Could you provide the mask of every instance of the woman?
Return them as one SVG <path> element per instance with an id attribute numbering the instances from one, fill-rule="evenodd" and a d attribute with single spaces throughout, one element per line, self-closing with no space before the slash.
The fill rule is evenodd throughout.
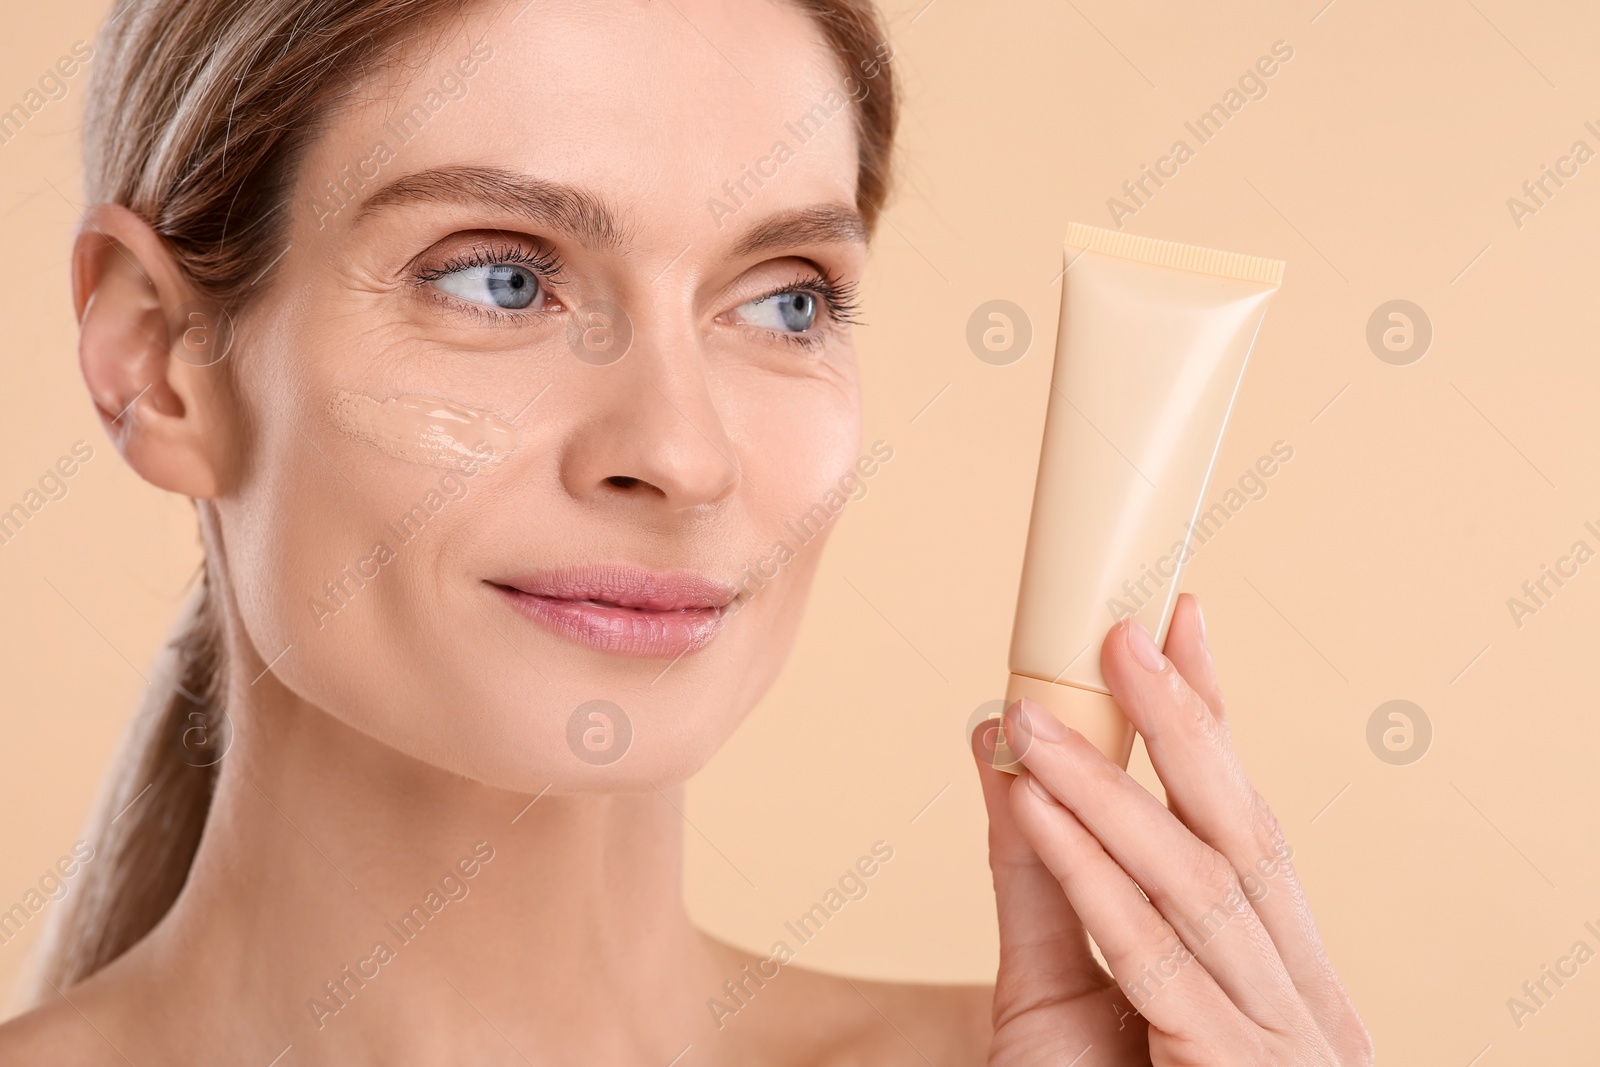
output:
<path id="1" fill-rule="evenodd" d="M 1368 1040 L 1326 960 L 1270 816 L 1233 760 L 1196 602 L 1182 601 L 1163 658 L 1140 629 L 1116 628 L 1102 650 L 1106 677 L 1146 738 L 1175 815 L 1037 707 L 1012 707 L 1007 728 L 1034 737 L 1018 779 L 978 761 L 989 809 L 1003 960 L 994 990 L 852 982 L 751 955 L 693 930 L 680 900 L 681 790 L 774 679 L 795 633 L 818 556 L 811 550 L 752 580 L 780 525 L 864 463 L 849 321 L 886 178 L 896 112 L 890 50 L 871 11 L 856 0 L 634 4 L 418 0 L 122 0 L 102 34 L 86 131 L 88 210 L 71 261 L 84 377 L 108 433 L 140 476 L 198 502 L 205 573 L 115 780 L 39 969 L 40 1008 L 0 1029 L 0 1062 L 292 1064 L 1368 1063 Z M 1085 931 L 1104 949 L 1112 975 L 1093 962 Z M 706 1010 L 728 990 L 737 1013 Z"/>

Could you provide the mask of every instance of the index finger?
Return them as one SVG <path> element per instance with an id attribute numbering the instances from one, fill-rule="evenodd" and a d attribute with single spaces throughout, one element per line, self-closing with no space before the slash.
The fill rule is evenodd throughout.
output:
<path id="1" fill-rule="evenodd" d="M 1228 728 L 1167 658 L 1156 651 L 1148 633 L 1133 620 L 1123 620 L 1109 635 L 1102 648 L 1102 672 L 1116 699 L 1144 739 L 1152 764 L 1167 792 L 1169 806 L 1192 832 L 1228 859 L 1294 983 L 1320 1023 L 1334 1023 L 1355 1017 L 1354 1010 L 1328 959 L 1302 887 L 1290 862 L 1292 851 L 1272 810 L 1251 784 L 1233 748 Z M 1202 660 L 1198 650 L 1186 645 L 1199 639 L 1196 630 L 1186 629 L 1168 639 L 1174 653 L 1195 664 Z M 1201 669 L 1209 672 L 1208 654 Z"/>

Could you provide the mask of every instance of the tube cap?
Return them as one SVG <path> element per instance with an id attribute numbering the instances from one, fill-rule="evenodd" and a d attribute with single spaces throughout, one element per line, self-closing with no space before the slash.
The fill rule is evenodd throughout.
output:
<path id="1" fill-rule="evenodd" d="M 1125 769 L 1128 765 L 1134 737 L 1134 728 L 1109 694 L 1068 684 L 1053 683 L 1011 672 L 1004 701 L 1007 708 L 1024 696 L 1052 712 L 1064 723 L 1082 734 L 1109 759 Z M 1017 753 L 1001 734 L 994 743 L 993 766 L 1010 774 L 1020 773 L 1022 766 Z"/>

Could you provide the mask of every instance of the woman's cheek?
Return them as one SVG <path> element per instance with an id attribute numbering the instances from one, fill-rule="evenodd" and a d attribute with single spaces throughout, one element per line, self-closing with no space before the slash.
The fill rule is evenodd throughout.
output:
<path id="1" fill-rule="evenodd" d="M 856 471 L 861 432 L 859 405 L 852 382 L 849 388 L 818 389 L 812 403 L 787 411 L 785 420 L 770 420 L 767 425 L 771 438 L 763 448 L 773 458 L 774 470 L 766 477 L 783 491 L 772 495 L 780 504 L 762 519 L 774 541 L 792 546 L 796 561 L 807 573 L 813 569 L 828 532 L 860 489 Z"/>
<path id="2" fill-rule="evenodd" d="M 253 421 L 273 429 L 253 446 L 265 462 L 252 464 L 256 477 L 241 495 L 225 530 L 229 561 L 237 576 L 245 626 L 262 659 L 285 683 L 304 698 L 334 709 L 319 688 L 340 669 L 384 659 L 383 651 L 404 647 L 416 628 L 415 607 L 439 591 L 425 588 L 448 541 L 447 533 L 502 470 L 510 468 L 520 442 L 512 423 L 486 406 L 419 390 L 391 396 L 382 382 L 355 376 L 309 376 L 295 383 L 262 383 L 274 410 L 293 414 L 287 419 Z"/>

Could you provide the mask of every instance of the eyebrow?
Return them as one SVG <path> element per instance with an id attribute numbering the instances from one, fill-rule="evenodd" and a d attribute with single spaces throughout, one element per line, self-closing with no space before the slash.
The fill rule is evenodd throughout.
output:
<path id="1" fill-rule="evenodd" d="M 733 255 L 741 257 L 777 248 L 836 243 L 865 243 L 869 234 L 862 215 L 853 207 L 835 203 L 779 212 L 757 224 L 741 237 L 733 248 Z"/>
<path id="2" fill-rule="evenodd" d="M 398 178 L 379 188 L 363 202 L 354 219 L 355 224 L 386 208 L 415 203 L 483 204 L 540 225 L 557 228 L 600 250 L 619 250 L 629 243 L 629 234 L 606 203 L 581 187 L 493 167 L 450 166 L 428 169 Z M 869 229 L 859 211 L 846 204 L 823 204 L 780 211 L 756 224 L 736 241 L 731 254 L 742 257 L 778 248 L 841 243 L 866 243 Z"/>
<path id="3" fill-rule="evenodd" d="M 471 166 L 451 166 L 425 170 L 398 178 L 378 189 L 364 201 L 353 222 L 357 223 L 382 209 L 412 203 L 483 204 L 540 225 L 554 227 L 572 235 L 591 247 L 608 250 L 622 248 L 629 241 L 627 232 L 604 202 L 580 187 L 521 174 L 500 168 Z"/>

